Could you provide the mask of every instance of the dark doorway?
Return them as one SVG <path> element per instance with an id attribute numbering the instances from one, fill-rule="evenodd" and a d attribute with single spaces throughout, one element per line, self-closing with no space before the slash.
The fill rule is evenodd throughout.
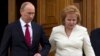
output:
<path id="1" fill-rule="evenodd" d="M 8 0 L 1 0 L 0 7 L 0 14 L 1 12 L 0 17 L 0 44 L 1 42 L 1 41 L 3 34 L 5 28 L 8 23 Z"/>
<path id="2" fill-rule="evenodd" d="M 37 22 L 37 17 L 36 19 L 37 13 L 37 0 L 16 0 L 16 20 L 20 18 L 20 7 L 23 2 L 28 1 L 34 4 L 36 9 L 36 12 L 34 21 Z"/>

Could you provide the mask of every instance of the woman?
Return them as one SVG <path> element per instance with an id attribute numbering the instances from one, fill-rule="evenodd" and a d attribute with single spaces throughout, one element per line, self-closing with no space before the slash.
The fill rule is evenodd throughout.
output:
<path id="1" fill-rule="evenodd" d="M 81 20 L 80 13 L 78 9 L 73 5 L 71 5 L 67 7 L 63 10 L 62 17 L 61 16 L 62 20 L 62 23 L 64 24 L 54 27 L 52 30 L 52 31 L 51 35 L 49 39 L 50 42 L 52 47 L 51 50 L 51 51 L 55 50 L 56 51 L 55 56 L 83 56 L 83 50 L 85 54 L 85 56 L 95 56 L 93 49 L 91 45 L 88 33 L 86 28 L 80 25 L 79 24 Z"/>

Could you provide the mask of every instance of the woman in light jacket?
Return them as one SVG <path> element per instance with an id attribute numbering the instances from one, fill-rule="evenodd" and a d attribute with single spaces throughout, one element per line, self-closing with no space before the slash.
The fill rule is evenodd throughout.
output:
<path id="1" fill-rule="evenodd" d="M 85 54 L 85 56 L 95 56 L 94 50 L 93 49 L 91 45 L 90 39 L 88 34 L 87 29 L 79 24 L 81 20 L 81 18 L 79 10 L 73 5 L 71 5 L 67 7 L 63 10 L 61 17 L 62 19 L 62 25 L 61 25 L 54 27 L 53 26 L 52 32 L 49 39 L 50 42 L 52 47 L 51 50 L 51 51 L 55 50 L 56 52 L 55 51 L 55 56 L 83 56 L 83 50 Z"/>

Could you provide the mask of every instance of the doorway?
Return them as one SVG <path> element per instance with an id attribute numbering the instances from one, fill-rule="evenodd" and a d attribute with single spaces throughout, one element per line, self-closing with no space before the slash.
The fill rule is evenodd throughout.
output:
<path id="1" fill-rule="evenodd" d="M 1 11 L 0 18 L 0 44 L 1 42 L 1 41 L 3 34 L 5 28 L 8 23 L 8 0 L 2 0 L 0 4 L 0 9 L 1 7 L 0 13 Z"/>

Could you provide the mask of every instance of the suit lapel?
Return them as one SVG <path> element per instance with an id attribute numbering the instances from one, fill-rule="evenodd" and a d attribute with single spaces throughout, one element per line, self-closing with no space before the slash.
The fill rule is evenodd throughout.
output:
<path id="1" fill-rule="evenodd" d="M 19 36 L 20 40 L 24 41 L 24 42 L 26 46 L 25 39 L 22 29 L 20 22 L 21 21 L 17 21 L 16 25 L 17 24 L 16 26 L 18 31 L 18 32 L 20 36 L 20 38 Z"/>
<path id="2" fill-rule="evenodd" d="M 33 31 L 32 36 L 32 46 L 30 47 L 34 46 L 36 40 L 37 41 L 36 39 L 37 35 L 37 28 L 34 22 L 31 22 L 32 28 L 32 33 Z M 21 37 L 19 38 L 24 41 L 25 45 L 27 46 L 25 42 L 25 39 L 22 29 L 20 22 L 21 21 L 17 21 L 17 26 L 16 24 L 18 32 Z"/>
<path id="3" fill-rule="evenodd" d="M 25 42 L 25 37 L 23 33 L 20 21 L 17 21 L 17 26 L 16 24 L 18 32 L 21 37 L 20 38 L 23 42 L 24 40 L 24 44 L 28 47 L 26 43 Z M 34 28 L 36 28 L 34 23 L 33 22 L 31 23 L 32 27 L 32 32 L 33 30 L 32 37 L 32 47 L 34 43 L 33 41 L 35 41 L 36 33 L 36 29 Z"/>
<path id="4" fill-rule="evenodd" d="M 36 28 L 35 23 L 31 22 L 33 23 L 31 23 L 33 32 L 32 35 L 32 47 L 35 43 L 37 34 L 36 30 L 37 32 Z"/>

